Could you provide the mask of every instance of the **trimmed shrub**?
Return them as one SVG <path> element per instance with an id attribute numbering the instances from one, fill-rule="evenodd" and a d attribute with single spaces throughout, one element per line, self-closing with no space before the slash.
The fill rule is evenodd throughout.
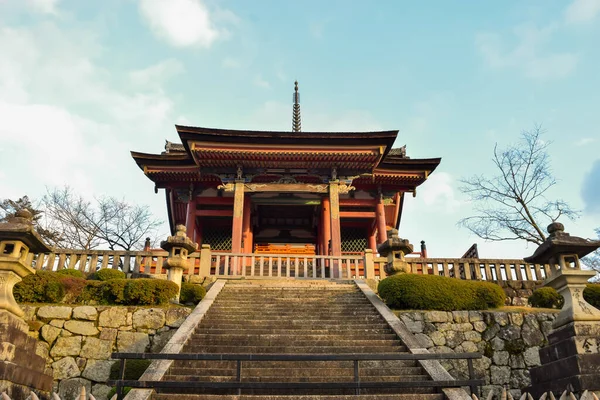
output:
<path id="1" fill-rule="evenodd" d="M 88 279 L 93 280 L 105 281 L 115 279 L 125 279 L 126 277 L 125 273 L 119 270 L 104 268 L 106 269 L 101 269 L 95 272 L 88 277 Z"/>
<path id="2" fill-rule="evenodd" d="M 86 284 L 83 289 L 79 299 L 80 302 L 88 304 L 90 303 L 103 304 L 110 304 L 104 300 L 102 293 L 104 282 L 100 281 L 93 281 L 86 281 Z"/>
<path id="3" fill-rule="evenodd" d="M 170 281 L 147 278 L 136 279 L 128 280 L 125 288 L 124 295 L 126 304 L 143 305 L 156 305 L 165 304 L 175 297 L 179 290 L 179 287 L 175 283 Z"/>
<path id="4" fill-rule="evenodd" d="M 480 310 L 499 307 L 504 305 L 505 295 L 501 287 L 493 283 L 476 281 L 461 280 L 433 275 L 405 274 L 398 274 L 382 280 L 379 284 L 378 291 L 380 296 L 390 308 L 401 309 L 434 310 L 450 311 L 455 310 Z"/>
<path id="5" fill-rule="evenodd" d="M 197 285 L 186 282 L 184 282 L 181 287 L 180 298 L 180 303 L 185 303 L 183 304 L 189 303 L 198 304 L 202 300 L 206 293 L 206 291 L 204 287 L 200 285 Z"/>
<path id="6" fill-rule="evenodd" d="M 596 308 L 600 309 L 600 284 L 588 284 L 586 288 L 583 293 L 583 297 L 588 303 Z"/>
<path id="7" fill-rule="evenodd" d="M 64 275 L 60 277 L 60 282 L 64 289 L 65 295 L 61 302 L 68 303 L 77 303 L 81 301 L 81 297 L 84 289 L 88 281 L 82 278 L 61 274 L 58 275 Z"/>
<path id="8" fill-rule="evenodd" d="M 109 280 L 103 281 L 100 287 L 100 301 L 104 304 L 123 304 L 126 302 L 125 297 L 125 289 L 129 281 L 126 279 L 111 279 Z"/>
<path id="9" fill-rule="evenodd" d="M 24 277 L 22 281 L 16 284 L 13 291 L 15 298 L 18 302 L 38 302 L 42 303 L 49 302 L 60 302 L 64 296 L 65 292 L 64 288 L 60 281 L 60 276 L 54 272 L 40 270 L 34 274 Z"/>
<path id="10" fill-rule="evenodd" d="M 536 308 L 556 308 L 561 309 L 564 303 L 564 299 L 554 288 L 550 287 L 541 287 L 533 292 L 533 293 L 528 299 L 528 304 Z M 585 291 L 584 296 L 585 298 Z"/>
<path id="11" fill-rule="evenodd" d="M 84 274 L 80 271 L 79 270 L 71 269 L 68 268 L 66 269 L 57 270 L 56 273 L 60 275 L 69 276 L 77 278 L 84 278 Z"/>

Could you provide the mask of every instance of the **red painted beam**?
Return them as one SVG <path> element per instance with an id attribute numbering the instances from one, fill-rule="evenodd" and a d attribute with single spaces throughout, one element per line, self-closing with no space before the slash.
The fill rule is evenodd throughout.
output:
<path id="1" fill-rule="evenodd" d="M 340 218 L 375 218 L 375 212 L 369 211 L 340 211 Z"/>
<path id="2" fill-rule="evenodd" d="M 233 204 L 233 197 L 197 197 L 196 200 L 198 204 L 214 205 L 217 204 L 225 204 L 229 205 Z"/>
<path id="3" fill-rule="evenodd" d="M 232 217 L 233 215 L 233 210 L 197 210 L 196 213 L 197 216 L 208 217 Z"/>

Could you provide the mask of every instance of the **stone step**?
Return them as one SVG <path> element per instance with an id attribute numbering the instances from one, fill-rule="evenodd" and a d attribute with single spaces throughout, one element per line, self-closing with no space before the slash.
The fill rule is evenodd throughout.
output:
<path id="1" fill-rule="evenodd" d="M 288 376 L 283 376 L 279 374 L 272 376 L 263 375 L 259 376 L 242 376 L 242 382 L 267 382 L 290 383 L 306 382 L 315 383 L 348 382 L 353 382 L 353 374 L 338 376 L 302 377 Z M 168 374 L 164 376 L 163 380 L 167 381 L 188 382 L 237 382 L 236 375 L 224 376 L 207 376 L 185 375 L 178 375 Z M 422 375 L 384 376 L 369 376 L 361 377 L 361 381 L 366 382 L 404 382 L 423 381 L 430 380 L 428 376 L 421 374 Z"/>
<path id="2" fill-rule="evenodd" d="M 371 346 L 359 348 L 352 346 L 345 347 L 343 346 L 297 346 L 293 344 L 286 346 L 240 346 L 232 345 L 228 346 L 220 345 L 209 345 L 205 346 L 196 344 L 189 344 L 184 347 L 184 352 L 189 353 L 200 353 L 204 354 L 211 353 L 217 354 L 221 353 L 230 354 L 311 354 L 315 353 L 322 354 L 340 354 L 371 353 L 403 353 L 407 352 L 407 348 L 398 342 L 394 345 L 378 346 Z"/>
<path id="3" fill-rule="evenodd" d="M 380 322 L 375 320 L 371 322 L 355 321 L 351 320 L 340 323 L 337 321 L 314 321 L 310 323 L 303 321 L 299 321 L 283 324 L 277 321 L 239 321 L 215 321 L 208 322 L 203 320 L 198 329 L 233 329 L 237 330 L 252 329 L 285 329 L 291 331 L 332 330 L 340 329 L 353 330 L 360 330 L 367 331 L 371 329 L 390 329 L 386 323 Z"/>
<path id="4" fill-rule="evenodd" d="M 280 369 L 318 369 L 353 368 L 353 361 L 244 361 L 242 364 L 244 369 L 259 369 L 263 368 Z M 230 370 L 236 370 L 237 361 L 201 360 L 175 360 L 171 368 L 219 369 Z M 399 369 L 417 366 L 417 361 L 411 360 L 369 360 L 359 362 L 361 370 L 380 369 Z"/>
<path id="5" fill-rule="evenodd" d="M 442 400 L 445 398 L 443 394 L 425 393 L 420 393 L 416 394 L 366 394 L 356 395 L 352 394 L 348 395 L 285 395 L 281 396 L 277 395 L 221 395 L 199 394 L 157 394 L 153 395 L 153 399 L 158 400 Z"/>
<path id="6" fill-rule="evenodd" d="M 326 337 L 319 340 L 309 340 L 302 337 L 298 337 L 290 339 L 290 336 L 277 337 L 267 340 L 250 336 L 244 338 L 240 338 L 232 341 L 228 338 L 224 338 L 219 335 L 206 337 L 203 341 L 195 342 L 191 342 L 203 347 L 206 346 L 258 346 L 262 347 L 269 346 L 279 347 L 292 346 L 306 347 L 315 346 L 323 346 L 332 347 L 339 346 L 343 347 L 358 346 L 368 346 L 381 347 L 385 346 L 394 347 L 401 346 L 400 341 L 393 339 L 379 339 L 371 340 L 349 339 L 333 339 Z"/>
<path id="7" fill-rule="evenodd" d="M 246 363 L 242 363 L 243 369 L 242 377 L 268 376 L 273 377 L 285 376 L 294 377 L 307 377 L 338 376 L 353 377 L 354 371 L 353 366 L 348 366 L 344 368 L 291 368 L 289 361 L 285 368 L 250 367 L 246 367 Z M 203 377 L 210 376 L 236 376 L 236 368 L 205 368 L 183 367 L 176 366 L 170 368 L 169 375 L 183 375 Z M 360 373 L 361 377 L 411 375 L 422 375 L 422 368 L 414 366 L 412 367 L 390 368 L 368 368 L 360 367 Z"/>
<path id="8" fill-rule="evenodd" d="M 216 338 L 224 340 L 231 340 L 234 344 L 247 339 L 260 340 L 268 342 L 272 340 L 284 340 L 290 343 L 295 343 L 297 340 L 318 342 L 327 340 L 335 342 L 342 340 L 361 340 L 365 341 L 386 340 L 397 340 L 396 333 L 389 333 L 367 334 L 363 332 L 356 333 L 352 336 L 347 334 L 331 333 L 316 334 L 312 333 L 301 335 L 297 333 L 290 333 L 285 331 L 282 333 L 275 333 L 271 332 L 262 334 L 251 334 L 246 331 L 242 332 L 237 331 L 226 333 L 195 333 L 191 335 L 189 340 L 203 344 L 205 340 L 210 340 Z"/>
<path id="9" fill-rule="evenodd" d="M 244 328 L 242 333 L 238 328 L 228 329 L 209 328 L 205 327 L 198 327 L 193 335 L 215 334 L 220 335 L 236 334 L 245 335 L 281 335 L 283 334 L 296 336 L 297 335 L 338 335 L 350 337 L 356 336 L 365 337 L 380 335 L 392 335 L 396 338 L 396 335 L 388 326 L 380 329 L 371 328 L 359 329 L 346 328 L 334 329 L 322 329 L 302 330 L 300 333 L 298 329 L 291 330 L 282 328 L 280 329 L 275 328 L 271 329 L 267 329 L 259 327 L 253 328 Z"/>
<path id="10" fill-rule="evenodd" d="M 349 315 L 345 316 L 309 315 L 305 316 L 301 315 L 289 315 L 284 318 L 279 319 L 280 323 L 284 322 L 289 325 L 302 324 L 336 322 L 340 323 L 351 322 L 375 322 L 383 320 L 381 316 L 372 314 L 364 314 L 366 315 L 357 316 Z M 263 323 L 273 322 L 273 319 L 262 315 L 258 315 L 254 318 L 250 316 L 236 315 L 209 315 L 202 321 L 211 322 L 230 322 L 241 321 L 251 323 L 255 325 Z"/>

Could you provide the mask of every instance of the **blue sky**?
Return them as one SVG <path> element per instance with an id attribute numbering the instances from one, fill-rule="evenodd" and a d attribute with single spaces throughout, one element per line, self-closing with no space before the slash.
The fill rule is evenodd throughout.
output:
<path id="1" fill-rule="evenodd" d="M 113 195 L 151 206 L 156 214 L 166 218 L 163 194 L 154 195 L 152 185 L 130 159 L 129 150 L 160 153 L 166 140 L 177 140 L 174 123 L 223 128 L 291 130 L 291 102 L 294 79 L 300 80 L 303 130 L 359 130 L 400 129 L 397 146 L 406 144 L 409 157 L 443 157 L 440 167 L 419 190 L 416 198 L 407 198 L 399 233 L 416 244 L 426 239 L 431 257 L 457 257 L 476 241 L 482 257 L 524 257 L 534 251 L 521 243 L 485 243 L 455 224 L 473 210 L 459 190 L 457 180 L 475 173 L 492 173 L 491 155 L 495 142 L 504 147 L 518 140 L 520 132 L 540 123 L 546 130 L 554 172 L 559 181 L 551 196 L 564 198 L 583 213 L 577 222 L 566 222 L 568 232 L 590 238 L 600 223 L 600 0 L 456 1 L 349 1 L 107 0 L 100 2 L 57 0 L 0 0 L 0 198 L 43 195 L 46 186 L 70 185 L 88 196 Z"/>

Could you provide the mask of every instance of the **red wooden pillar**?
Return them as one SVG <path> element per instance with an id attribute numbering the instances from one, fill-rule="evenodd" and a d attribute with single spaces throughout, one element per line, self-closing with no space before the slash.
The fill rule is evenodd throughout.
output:
<path id="1" fill-rule="evenodd" d="M 379 245 L 387 240 L 387 229 L 383 199 L 381 195 L 376 206 L 376 217 L 377 229 L 378 233 L 377 234 L 377 240 Z"/>
<path id="2" fill-rule="evenodd" d="M 244 198 L 243 223 L 243 253 L 252 253 L 253 237 L 252 227 L 251 220 L 251 201 L 249 197 Z"/>
<path id="3" fill-rule="evenodd" d="M 341 231 L 339 211 L 339 181 L 331 181 L 330 184 L 329 196 L 331 211 L 330 210 L 331 220 L 331 255 L 336 256 L 341 256 Z"/>
<path id="4" fill-rule="evenodd" d="M 196 199 L 194 198 L 189 200 L 187 204 L 186 217 L 185 226 L 186 224 L 186 235 L 194 241 L 196 229 Z"/>
<path id="5" fill-rule="evenodd" d="M 370 249 L 372 250 L 374 255 L 378 254 L 377 253 L 377 242 L 376 233 L 375 229 L 369 229 L 368 244 Z"/>
<path id="6" fill-rule="evenodd" d="M 329 255 L 329 247 L 331 239 L 331 230 L 330 207 L 330 201 L 328 197 L 324 197 L 322 203 L 322 255 Z"/>
<path id="7" fill-rule="evenodd" d="M 242 249 L 241 247 L 242 243 L 242 226 L 244 211 L 244 181 L 236 181 L 234 188 L 234 203 L 233 207 L 232 228 L 232 247 L 231 249 L 232 253 L 240 253 Z"/>

